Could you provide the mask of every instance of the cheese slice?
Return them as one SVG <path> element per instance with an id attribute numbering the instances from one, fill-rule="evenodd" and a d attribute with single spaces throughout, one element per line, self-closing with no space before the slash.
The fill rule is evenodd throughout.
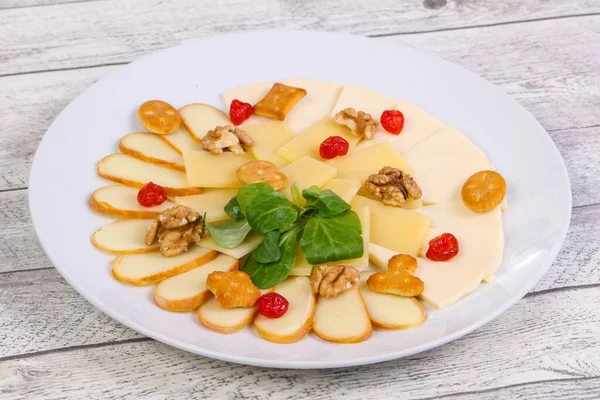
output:
<path id="1" fill-rule="evenodd" d="M 221 254 L 212 260 L 199 267 L 195 268 L 176 276 L 164 280 L 157 285 L 154 298 L 156 304 L 163 309 L 170 311 L 190 311 L 195 309 L 207 300 L 211 295 L 206 286 L 206 280 L 209 274 L 216 271 L 230 271 L 238 268 L 238 260 L 223 254 Z"/>
<path id="2" fill-rule="evenodd" d="M 180 127 L 178 130 L 171 134 L 165 135 L 160 135 L 159 137 L 172 147 L 175 150 L 180 154 L 186 151 L 201 150 L 200 145 L 196 142 L 192 136 L 184 127 Z"/>
<path id="3" fill-rule="evenodd" d="M 395 255 L 399 254 L 399 253 L 381 246 L 375 244 L 370 242 L 369 247 L 369 259 L 372 264 L 379 268 L 386 270 L 388 269 L 388 261 Z"/>
<path id="4" fill-rule="evenodd" d="M 345 179 L 333 179 L 323 187 L 323 191 L 327 189 L 332 191 L 345 201 L 348 203 L 350 203 L 361 187 L 361 183 L 359 180 Z"/>
<path id="5" fill-rule="evenodd" d="M 368 311 L 371 321 L 374 326 L 386 329 L 406 329 L 418 326 L 425 321 L 427 315 L 422 305 L 413 297 L 405 297 L 388 294 L 384 294 L 372 291 L 367 284 L 368 278 L 376 271 L 363 271 L 358 285 Z"/>
<path id="6" fill-rule="evenodd" d="M 146 132 L 135 132 L 126 135 L 119 141 L 119 148 L 123 153 L 144 161 L 184 171 L 183 159 L 180 154 L 176 151 L 158 135 Z"/>
<path id="7" fill-rule="evenodd" d="M 434 227 L 441 226 L 469 226 L 473 227 L 502 226 L 502 216 L 500 206 L 486 213 L 480 213 L 474 212 L 467 208 L 461 200 L 454 200 L 454 201 L 423 207 L 415 211 L 420 214 L 428 216 L 432 219 Z"/>
<path id="8" fill-rule="evenodd" d="M 282 146 L 277 150 L 277 154 L 290 162 L 296 161 L 302 157 L 307 156 L 320 160 L 322 159 L 319 151 L 321 143 L 331 136 L 339 136 L 345 139 L 349 144 L 350 151 L 360 142 L 360 137 L 353 135 L 347 127 L 336 123 L 331 117 L 327 116 L 316 123 Z M 337 158 L 342 158 L 345 156 L 341 156 Z"/>
<path id="9" fill-rule="evenodd" d="M 289 161 L 279 156 L 276 152 L 280 147 L 294 138 L 294 135 L 286 125 L 286 124 L 280 121 L 271 121 L 261 125 L 254 124 L 243 128 L 247 133 L 255 142 L 254 146 L 249 149 L 257 160 L 264 160 L 272 162 L 279 168 L 289 164 Z"/>
<path id="10" fill-rule="evenodd" d="M 325 340 L 338 343 L 357 343 L 368 339 L 372 333 L 372 327 L 368 312 L 362 296 L 357 284 L 335 297 L 329 298 L 319 296 L 313 329 L 318 336 Z"/>
<path id="11" fill-rule="evenodd" d="M 112 265 L 112 272 L 114 277 L 120 281 L 137 285 L 143 285 L 158 282 L 167 278 L 177 275 L 204 264 L 214 259 L 217 255 L 216 251 L 197 246 L 191 246 L 188 250 L 174 257 L 166 257 L 158 252 L 142 254 L 130 254 L 121 256 L 115 259 Z"/>
<path id="12" fill-rule="evenodd" d="M 243 102 L 248 103 L 254 106 L 257 103 L 266 95 L 273 86 L 274 82 L 265 82 L 259 83 L 251 84 L 231 89 L 224 92 L 222 96 L 225 109 L 229 111 L 232 101 L 236 99 Z M 249 119 L 243 122 L 240 126 L 246 127 L 255 124 L 264 124 L 272 120 L 268 118 L 256 115 L 252 115 Z"/>
<path id="13" fill-rule="evenodd" d="M 255 327 L 259 335 L 265 340 L 277 343 L 293 343 L 301 340 L 312 327 L 316 301 L 308 277 L 291 277 L 286 280 L 278 284 L 274 287 L 274 291 L 287 299 L 289 303 L 287 312 L 282 316 L 278 318 L 269 318 L 259 313 L 254 320 Z"/>
<path id="14" fill-rule="evenodd" d="M 364 207 L 357 210 L 355 210 L 360 220 L 362 228 L 362 232 L 363 244 L 364 252 L 362 256 L 358 258 L 339 261 L 331 263 L 333 265 L 347 265 L 352 266 L 356 268 L 365 268 L 369 266 L 369 245 L 371 225 L 370 222 L 370 210 L 368 207 Z"/>
<path id="15" fill-rule="evenodd" d="M 397 254 L 408 254 L 416 256 L 421 248 L 431 225 L 431 218 L 415 212 L 396 207 L 386 206 L 377 201 L 360 196 L 356 196 L 351 203 L 353 209 L 358 210 L 367 206 L 370 210 L 370 242 L 390 249 L 397 252 Z"/>
<path id="16" fill-rule="evenodd" d="M 474 158 L 485 159 L 485 154 L 462 133 L 454 127 L 447 126 L 403 154 L 403 157 L 417 174 L 422 171 L 427 171 L 455 161 Z"/>
<path id="17" fill-rule="evenodd" d="M 151 219 L 156 218 L 163 211 L 176 205 L 170 199 L 159 205 L 150 207 L 145 207 L 139 204 L 137 197 L 139 190 L 125 186 L 119 185 L 112 185 L 99 188 L 92 195 L 90 199 L 90 206 L 93 210 L 104 213 L 129 218 Z"/>
<path id="18" fill-rule="evenodd" d="M 227 115 L 226 115 L 220 110 L 207 104 L 195 103 L 182 107 L 179 111 L 183 125 L 192 136 L 197 140 L 202 139 L 208 131 L 213 130 L 218 126 L 224 126 L 232 124 Z"/>
<path id="19" fill-rule="evenodd" d="M 279 191 L 291 201 L 293 201 L 290 188 L 293 183 L 297 181 L 300 191 L 311 186 L 315 185 L 321 188 L 337 175 L 337 170 L 332 166 L 307 156 L 305 156 L 280 169 L 281 172 L 287 176 L 288 182 L 286 186 Z"/>
<path id="20" fill-rule="evenodd" d="M 240 307 L 225 309 L 220 306 L 214 297 L 212 297 L 200 306 L 197 313 L 200 323 L 207 328 L 222 334 L 230 334 L 239 331 L 251 323 L 258 309 L 257 306 L 245 308 Z"/>
<path id="21" fill-rule="evenodd" d="M 300 100 L 288 114 L 285 119 L 286 124 L 293 132 L 297 134 L 305 130 L 316 123 L 324 117 L 329 115 L 338 99 L 343 86 L 336 83 L 307 79 L 288 79 L 281 82 L 286 85 L 305 89 L 307 93 L 305 97 Z"/>
<path id="22" fill-rule="evenodd" d="M 144 253 L 158 251 L 159 245 L 147 246 L 145 242 L 146 231 L 151 222 L 147 220 L 127 219 L 115 221 L 107 224 L 97 231 L 92 236 L 92 243 L 99 249 L 113 253 L 128 254 Z"/>
<path id="23" fill-rule="evenodd" d="M 353 108 L 357 111 L 362 111 L 370 114 L 375 121 L 379 123 L 382 111 L 394 109 L 399 103 L 399 101 L 389 96 L 377 92 L 367 88 L 351 84 L 346 84 L 343 87 L 340 95 L 335 105 L 331 114 L 333 117 L 338 112 L 346 108 Z"/>
<path id="24" fill-rule="evenodd" d="M 210 222 L 221 221 L 225 220 L 229 218 L 224 209 L 225 205 L 237 194 L 237 189 L 208 189 L 205 193 L 197 195 L 189 196 L 177 197 L 174 199 L 177 204 L 186 206 L 191 208 L 202 215 L 206 214 L 206 221 Z"/>
<path id="25" fill-rule="evenodd" d="M 251 232 L 238 246 L 232 249 L 223 248 L 216 243 L 212 237 L 208 234 L 202 238 L 198 245 L 205 248 L 215 250 L 233 257 L 237 259 L 240 259 L 255 250 L 261 242 L 264 236 Z"/>
<path id="26" fill-rule="evenodd" d="M 291 276 L 311 276 L 313 265 L 309 264 L 304 255 L 300 247 L 300 245 L 298 242 L 297 249 L 296 262 L 290 273 Z"/>
<path id="27" fill-rule="evenodd" d="M 190 151 L 183 154 L 187 178 L 190 185 L 211 188 L 239 188 L 244 185 L 237 177 L 236 172 L 239 167 L 245 163 L 254 159 L 252 155 L 247 153 L 238 155 L 230 152 L 224 152 L 218 156 L 206 151 Z"/>

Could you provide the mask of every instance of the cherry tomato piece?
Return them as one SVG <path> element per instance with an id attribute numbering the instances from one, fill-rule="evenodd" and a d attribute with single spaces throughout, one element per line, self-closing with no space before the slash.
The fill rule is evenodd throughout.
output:
<path id="1" fill-rule="evenodd" d="M 404 116 L 402 112 L 398 110 L 387 110 L 382 113 L 380 120 L 383 127 L 387 132 L 397 135 L 401 133 L 404 125 Z"/>
<path id="2" fill-rule="evenodd" d="M 235 125 L 239 125 L 251 117 L 254 111 L 253 107 L 250 103 L 241 102 L 240 100 L 234 99 L 230 106 L 230 112 L 229 110 L 231 120 Z"/>
<path id="3" fill-rule="evenodd" d="M 319 151 L 322 158 L 327 159 L 332 159 L 338 156 L 342 156 L 347 154 L 349 149 L 349 143 L 343 138 L 339 136 L 331 136 L 323 141 L 320 146 Z"/>
<path id="4" fill-rule="evenodd" d="M 159 205 L 163 203 L 167 200 L 167 195 L 166 190 L 161 186 L 150 182 L 145 186 L 138 192 L 137 199 L 139 204 L 145 207 L 150 207 Z"/>
<path id="5" fill-rule="evenodd" d="M 447 261 L 451 259 L 457 255 L 459 251 L 459 245 L 458 241 L 455 236 L 449 233 L 443 233 L 443 234 L 434 238 L 429 241 L 429 248 L 426 253 L 427 258 L 433 261 Z"/>
<path id="6" fill-rule="evenodd" d="M 288 310 L 289 304 L 288 300 L 280 294 L 274 292 L 270 292 L 262 295 L 258 300 L 258 304 L 259 312 L 263 315 L 269 318 L 279 318 L 285 314 Z"/>

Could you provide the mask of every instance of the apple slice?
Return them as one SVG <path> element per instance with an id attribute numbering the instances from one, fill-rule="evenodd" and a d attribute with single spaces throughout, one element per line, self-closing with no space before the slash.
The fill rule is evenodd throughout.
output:
<path id="1" fill-rule="evenodd" d="M 207 132 L 218 126 L 223 126 L 232 124 L 228 117 L 220 110 L 210 105 L 199 103 L 195 103 L 184 106 L 178 111 L 182 118 L 182 123 L 187 130 L 195 139 L 199 140 L 205 136 Z"/>
<path id="2" fill-rule="evenodd" d="M 169 196 L 181 196 L 199 194 L 203 192 L 203 188 L 199 187 L 188 187 L 187 178 L 185 173 L 142 161 L 128 155 L 116 153 L 105 157 L 99 161 L 97 170 L 100 177 L 135 188 L 141 188 L 151 181 L 163 187 Z"/>
<path id="3" fill-rule="evenodd" d="M 166 257 L 158 252 L 143 254 L 132 254 L 120 256 L 115 259 L 112 265 L 112 272 L 114 277 L 121 282 L 130 283 L 139 286 L 157 282 L 182 273 L 213 260 L 217 255 L 216 251 L 197 246 L 191 246 L 188 251 L 184 252 L 177 256 L 173 257 Z"/>
<path id="4" fill-rule="evenodd" d="M 367 283 L 367 279 L 376 271 L 363 271 L 358 286 L 366 305 L 371 322 L 376 327 L 387 329 L 405 329 L 415 327 L 425 321 L 427 315 L 425 310 L 418 300 L 413 297 L 405 297 L 388 294 L 377 293 L 368 288 Z"/>
<path id="5" fill-rule="evenodd" d="M 356 285 L 335 297 L 329 298 L 319 296 L 313 329 L 318 336 L 327 341 L 339 343 L 357 343 L 368 339 L 372 333 L 372 327 L 365 303 L 357 285 Z"/>
<path id="6" fill-rule="evenodd" d="M 101 250 L 113 253 L 122 254 L 136 254 L 154 252 L 159 251 L 159 245 L 147 246 L 144 241 L 147 227 L 151 224 L 149 220 L 127 219 L 125 220 L 120 220 L 109 223 L 98 230 L 93 234 L 91 239 L 94 246 Z"/>
<path id="7" fill-rule="evenodd" d="M 201 150 L 200 146 L 195 139 L 184 127 L 180 127 L 178 130 L 171 134 L 158 136 L 160 139 L 164 141 L 176 151 L 180 154 L 183 154 L 183 152 L 188 151 Z"/>
<path id="8" fill-rule="evenodd" d="M 97 212 L 128 218 L 149 219 L 157 218 L 160 213 L 169 208 L 176 206 L 174 202 L 168 200 L 158 206 L 147 207 L 141 206 L 137 200 L 138 189 L 131 188 L 126 186 L 116 185 L 102 187 L 96 190 L 92 195 L 89 202 L 90 208 Z"/>
<path id="9" fill-rule="evenodd" d="M 174 169 L 181 171 L 185 171 L 185 169 L 182 156 L 156 134 L 144 132 L 135 132 L 126 135 L 119 141 L 119 148 L 122 153 L 127 154 L 140 160 Z"/>
<path id="10" fill-rule="evenodd" d="M 274 319 L 258 314 L 254 320 L 255 327 L 259 335 L 265 340 L 276 343 L 293 343 L 301 340 L 312 327 L 316 301 L 310 285 L 309 278 L 303 276 L 301 277 L 291 277 L 275 286 L 273 290 L 287 299 L 289 303 L 288 311 L 279 318 Z"/>
<path id="11" fill-rule="evenodd" d="M 206 280 L 209 274 L 215 271 L 230 271 L 238 268 L 238 260 L 232 257 L 220 253 L 217 257 L 201 266 L 164 280 L 156 286 L 154 299 L 155 303 L 160 307 L 168 311 L 190 311 L 195 309 L 210 298 L 211 294 L 206 285 Z"/>

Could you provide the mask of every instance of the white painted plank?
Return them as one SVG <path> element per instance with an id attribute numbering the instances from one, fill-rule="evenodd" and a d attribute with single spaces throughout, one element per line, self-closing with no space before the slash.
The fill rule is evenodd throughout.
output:
<path id="1" fill-rule="evenodd" d="M 2 10 L 3 28 L 0 32 L 0 75 L 48 69 L 69 68 L 129 61 L 153 51 L 217 33 L 261 29 L 306 29 L 348 32 L 366 35 L 375 35 L 429 31 L 561 16 L 587 14 L 600 12 L 600 4 L 595 0 L 554 1 L 538 0 L 523 1 L 519 0 L 469 0 L 465 1 L 423 0 L 398 1 L 384 0 L 375 2 L 334 0 L 324 1 L 232 0 L 228 1 L 192 0 L 151 1 L 141 0 L 110 0 L 8 10 Z"/>
<path id="2" fill-rule="evenodd" d="M 463 392 L 484 391 L 531 382 L 600 377 L 600 324 L 600 300 L 596 289 L 581 289 L 526 298 L 483 329 L 453 343 L 412 357 L 382 364 L 347 369 L 305 371 L 275 370 L 229 364 L 192 355 L 152 341 L 100 346 L 4 360 L 0 365 L 3 399 L 44 398 L 59 395 L 66 398 L 116 399 L 134 397 L 170 398 L 176 396 L 183 398 L 324 399 L 404 398 L 423 399 Z"/>
<path id="3" fill-rule="evenodd" d="M 91 1 L 101 1 L 99 0 L 0 0 L 0 10 L 5 9 L 24 8 L 42 6 L 47 6 L 61 4 L 67 4 L 80 2 Z"/>

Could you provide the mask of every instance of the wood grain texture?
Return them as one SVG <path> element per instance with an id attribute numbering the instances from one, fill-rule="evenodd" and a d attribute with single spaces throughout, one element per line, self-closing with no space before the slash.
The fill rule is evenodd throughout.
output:
<path id="1" fill-rule="evenodd" d="M 591 379 L 600 376 L 600 324 L 600 298 L 594 288 L 527 297 L 483 329 L 445 346 L 411 357 L 386 363 L 346 369 L 302 371 L 268 369 L 235 365 L 192 355 L 150 340 L 89 347 L 24 357 L 8 358 L 0 363 L 1 393 L 3 399 L 28 399 L 47 398 L 58 395 L 67 398 L 116 399 L 135 397 L 169 398 L 286 399 L 329 399 L 333 397 L 349 399 L 409 398 L 418 399 L 485 391 L 488 399 L 495 391 L 510 390 L 511 386 L 535 382 L 570 380 L 586 378 Z"/>
<path id="2" fill-rule="evenodd" d="M 103 1 L 101 0 L 0 0 L 0 10 L 4 9 L 25 8 L 43 6 L 47 6 L 61 4 L 68 4 L 80 2 L 93 1 Z"/>
<path id="3" fill-rule="evenodd" d="M 34 71 L 127 62 L 153 51 L 216 33 L 262 29 L 308 29 L 347 32 L 365 35 L 381 35 L 418 32 L 523 21 L 569 15 L 586 15 L 600 12 L 600 3 L 594 0 L 553 1 L 539 0 L 522 1 L 518 0 L 414 0 L 404 1 L 384 0 L 375 2 L 330 0 L 326 1 L 315 0 L 305 1 L 262 0 L 258 1 L 235 0 L 214 2 L 209 0 L 148 1 L 144 0 L 112 0 L 56 5 L 52 7 L 37 7 L 2 11 L 3 28 L 0 32 L 0 75 Z M 25 30 L 20 27 L 38 25 L 42 20 L 45 29 Z"/>

